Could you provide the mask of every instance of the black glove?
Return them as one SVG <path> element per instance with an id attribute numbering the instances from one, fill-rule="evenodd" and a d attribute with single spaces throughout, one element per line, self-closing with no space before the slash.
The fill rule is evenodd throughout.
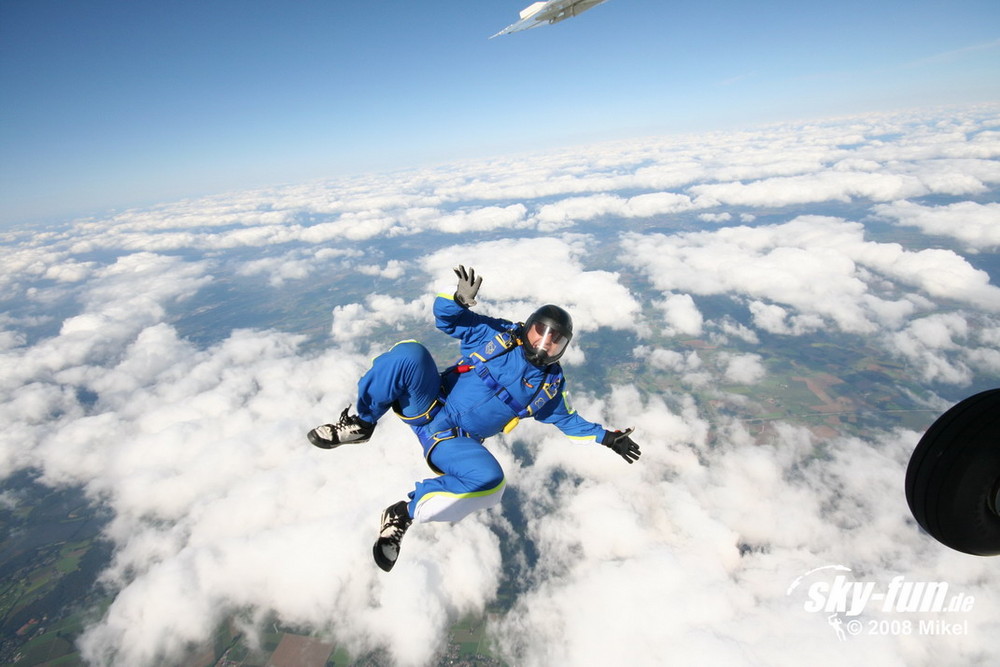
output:
<path id="1" fill-rule="evenodd" d="M 602 444 L 608 447 L 621 456 L 627 462 L 631 464 L 638 460 L 641 454 L 639 446 L 629 436 L 635 429 L 629 428 L 625 431 L 606 431 Z"/>
<path id="2" fill-rule="evenodd" d="M 467 270 L 464 266 L 460 265 L 454 271 L 459 279 L 458 286 L 454 296 L 456 301 L 462 306 L 467 308 L 477 304 L 477 302 L 475 298 L 482 282 L 482 277 L 476 277 L 475 272 L 471 267 Z"/>

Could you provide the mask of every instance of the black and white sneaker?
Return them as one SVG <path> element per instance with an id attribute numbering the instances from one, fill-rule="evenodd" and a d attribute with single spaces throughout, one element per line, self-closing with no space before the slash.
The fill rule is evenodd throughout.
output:
<path id="1" fill-rule="evenodd" d="M 380 535 L 373 547 L 373 553 L 376 564 L 383 570 L 387 572 L 392 569 L 398 557 L 401 541 L 412 520 L 409 515 L 406 501 L 400 501 L 385 509 L 382 513 Z"/>
<path id="2" fill-rule="evenodd" d="M 376 425 L 361 419 L 357 416 L 348 415 L 349 405 L 342 413 L 337 423 L 318 426 L 307 434 L 308 439 L 314 446 L 324 449 L 332 449 L 343 444 L 367 442 L 371 437 Z"/>

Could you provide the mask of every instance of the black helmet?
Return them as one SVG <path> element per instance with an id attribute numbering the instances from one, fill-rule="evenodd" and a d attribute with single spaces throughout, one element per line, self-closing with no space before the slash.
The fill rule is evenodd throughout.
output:
<path id="1" fill-rule="evenodd" d="M 543 367 L 556 362 L 562 357 L 573 335 L 572 317 L 563 308 L 553 305 L 545 305 L 534 312 L 524 324 L 521 334 L 525 356 L 529 362 L 539 367 Z"/>

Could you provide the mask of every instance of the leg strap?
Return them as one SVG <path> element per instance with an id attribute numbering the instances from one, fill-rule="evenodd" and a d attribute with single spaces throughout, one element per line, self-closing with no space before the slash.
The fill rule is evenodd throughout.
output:
<path id="1" fill-rule="evenodd" d="M 418 426 L 410 423 L 412 429 L 417 436 L 423 449 L 425 460 L 430 468 L 436 474 L 441 475 L 446 474 L 436 467 L 431 461 L 431 454 L 436 446 L 441 442 L 459 437 L 464 437 L 469 438 L 477 442 L 482 443 L 483 441 L 470 435 L 467 431 L 456 427 L 438 431 L 433 431 L 423 426 Z"/>

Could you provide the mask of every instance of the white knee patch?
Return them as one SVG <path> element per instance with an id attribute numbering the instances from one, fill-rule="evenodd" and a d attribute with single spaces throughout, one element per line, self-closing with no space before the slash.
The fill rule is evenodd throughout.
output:
<path id="1" fill-rule="evenodd" d="M 457 522 L 473 512 L 486 509 L 500 503 L 505 487 L 505 481 L 501 481 L 499 485 L 493 489 L 487 491 L 467 494 L 457 494 L 446 492 L 432 492 L 425 495 L 418 501 L 414 514 L 414 520 L 421 523 L 433 521 L 446 522 Z"/>

